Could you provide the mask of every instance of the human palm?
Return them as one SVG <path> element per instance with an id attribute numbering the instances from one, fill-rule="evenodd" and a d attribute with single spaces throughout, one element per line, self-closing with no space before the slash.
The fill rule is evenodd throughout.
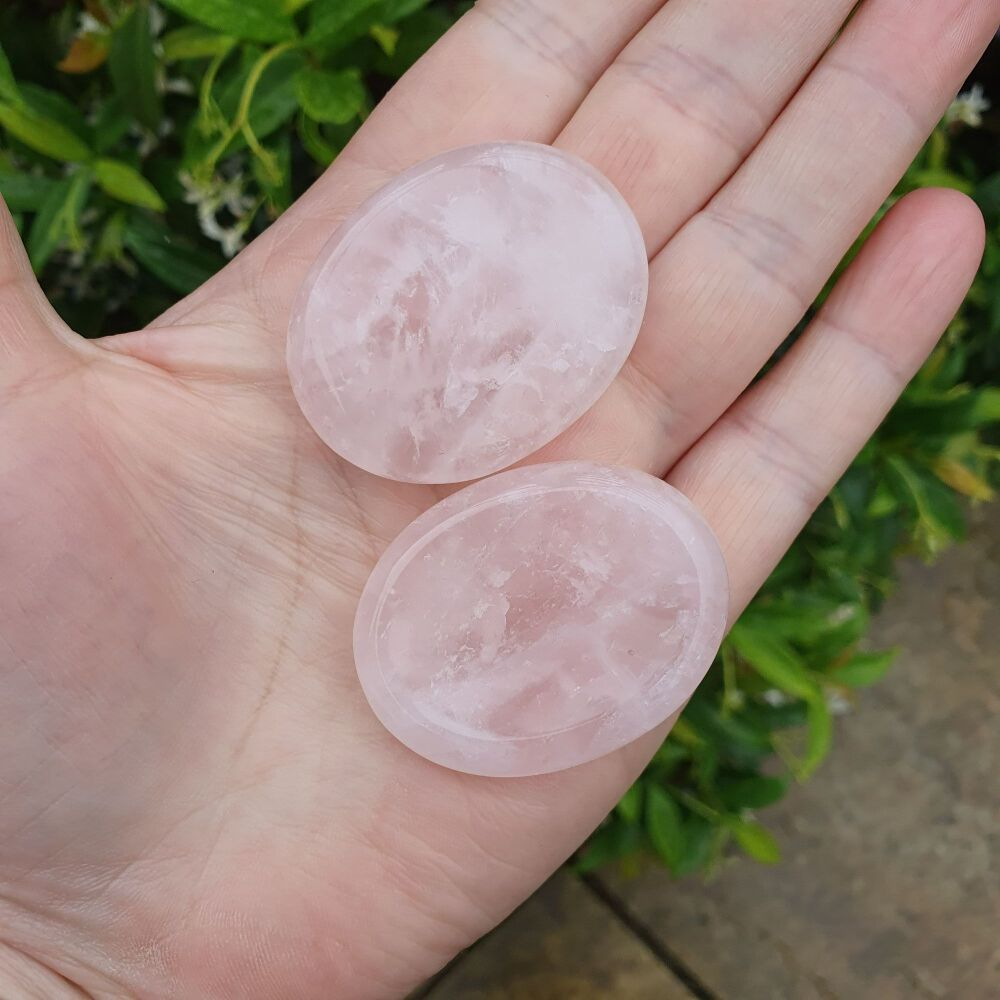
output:
<path id="1" fill-rule="evenodd" d="M 284 369 L 284 333 L 296 287 L 340 218 L 401 169 L 446 148 L 503 137 L 553 142 L 590 160 L 613 180 L 636 210 L 651 256 L 651 302 L 639 343 L 623 373 L 597 406 L 536 459 L 583 458 L 632 466 L 667 477 L 699 505 L 720 539 L 733 583 L 732 616 L 739 612 L 929 351 L 968 287 L 981 250 L 981 222 L 972 204 L 955 192 L 919 192 L 895 207 L 797 346 L 751 390 L 743 391 L 791 329 L 913 155 L 1000 19 L 997 0 L 869 0 L 825 55 L 854 0 L 766 0 L 733 24 L 726 3 L 689 0 L 484 0 L 399 84 L 317 186 L 221 274 L 145 330 L 88 344 L 64 328 L 41 297 L 8 219 L 0 259 L 0 995 L 22 996 L 358 998 L 399 996 L 500 920 L 574 850 L 642 768 L 664 731 L 571 772 L 504 781 L 454 773 L 420 759 L 385 733 L 365 703 L 354 674 L 350 627 L 360 591 L 381 550 L 441 492 L 377 479 L 341 461 L 320 443 L 295 407 Z"/>

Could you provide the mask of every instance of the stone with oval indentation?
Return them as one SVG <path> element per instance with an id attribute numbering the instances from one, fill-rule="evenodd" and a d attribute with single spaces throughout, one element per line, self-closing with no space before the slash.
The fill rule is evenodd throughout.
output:
<path id="1" fill-rule="evenodd" d="M 436 763 L 464 772 L 495 776 L 524 776 L 565 769 L 607 754 L 656 727 L 684 705 L 711 664 L 725 631 L 729 589 L 723 557 L 710 528 L 683 494 L 645 473 L 576 462 L 527 467 L 499 474 L 456 493 L 420 516 L 388 547 L 365 588 L 357 614 L 354 641 L 358 673 L 367 698 L 384 725 L 408 747 Z"/>
<path id="2" fill-rule="evenodd" d="M 645 311 L 649 267 L 640 229 L 625 201 L 602 175 L 579 159 L 546 146 L 527 143 L 498 143 L 455 150 L 407 171 L 374 196 L 340 227 L 308 275 L 293 312 L 286 355 L 292 386 L 301 409 L 322 440 L 338 454 L 367 471 L 401 482 L 460 483 L 496 472 L 535 452 L 586 412 L 609 386 L 633 347 Z"/>

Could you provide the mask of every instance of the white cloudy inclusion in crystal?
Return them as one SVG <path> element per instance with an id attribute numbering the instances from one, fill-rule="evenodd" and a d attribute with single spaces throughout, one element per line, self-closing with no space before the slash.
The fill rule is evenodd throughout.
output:
<path id="1" fill-rule="evenodd" d="M 498 143 L 455 150 L 413 168 L 382 189 L 343 224 L 320 255 L 299 296 L 290 327 L 287 362 L 294 393 L 305 416 L 329 448 L 359 467 L 392 480 L 426 483 L 463 482 L 496 472 L 535 452 L 581 416 L 609 386 L 634 345 L 647 301 L 648 265 L 641 231 L 627 204 L 607 180 L 583 161 L 547 146 L 527 143 Z"/>
<path id="2" fill-rule="evenodd" d="M 572 767 L 611 752 L 656 727 L 684 705 L 711 664 L 724 634 L 728 607 L 728 585 L 722 553 L 709 527 L 684 495 L 659 480 L 639 472 L 577 462 L 526 467 L 499 474 L 456 493 L 429 510 L 402 532 L 380 560 L 363 593 L 355 624 L 355 657 L 362 686 L 375 713 L 398 739 L 418 753 L 451 769 L 491 776 L 525 776 Z"/>

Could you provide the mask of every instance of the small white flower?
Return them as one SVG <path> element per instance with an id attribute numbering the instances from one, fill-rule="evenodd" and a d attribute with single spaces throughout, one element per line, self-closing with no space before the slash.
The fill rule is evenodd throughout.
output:
<path id="1" fill-rule="evenodd" d="M 950 125 L 960 123 L 973 128 L 978 127 L 982 124 L 983 114 L 991 108 L 991 103 L 985 96 L 983 86 L 977 83 L 968 91 L 959 95 L 952 103 L 945 114 L 945 124 Z"/>
<path id="2" fill-rule="evenodd" d="M 214 213 L 199 206 L 197 215 L 200 229 L 205 236 L 219 243 L 222 250 L 227 258 L 233 257 L 244 245 L 244 236 L 250 220 L 241 220 L 228 227 L 223 227 L 218 221 Z"/>
<path id="3" fill-rule="evenodd" d="M 193 84 L 185 78 L 181 77 L 173 78 L 166 77 L 163 81 L 163 92 L 184 95 L 192 95 L 195 91 Z"/>
<path id="4" fill-rule="evenodd" d="M 157 3 L 151 3 L 149 6 L 149 16 L 151 32 L 154 38 L 160 35 L 166 24 L 166 16 Z"/>
<path id="5" fill-rule="evenodd" d="M 849 700 L 839 693 L 834 691 L 827 691 L 825 697 L 827 706 L 831 714 L 835 716 L 840 716 L 848 714 L 853 710 L 853 705 Z"/>
<path id="6" fill-rule="evenodd" d="M 772 707 L 781 707 L 787 704 L 792 700 L 785 693 L 778 689 L 768 689 L 763 692 L 761 696 L 765 703 Z"/>
<path id="7" fill-rule="evenodd" d="M 159 138 L 157 134 L 137 125 L 133 124 L 129 128 L 129 135 L 137 139 L 136 152 L 140 159 L 146 159 L 155 151 L 159 144 Z"/>
<path id="8" fill-rule="evenodd" d="M 90 35 L 100 35 L 108 33 L 109 29 L 108 25 L 99 20 L 88 12 L 81 12 L 78 17 L 77 28 L 77 36 Z"/>
<path id="9" fill-rule="evenodd" d="M 190 173 L 184 172 L 178 176 L 185 190 L 184 201 L 195 206 L 200 230 L 206 236 L 219 244 L 227 257 L 233 257 L 244 245 L 244 237 L 253 219 L 255 204 L 254 199 L 244 192 L 245 176 L 241 170 L 228 179 L 216 175 L 206 181 L 196 180 Z M 234 218 L 232 225 L 224 226 L 218 221 L 218 212 L 227 210 Z"/>

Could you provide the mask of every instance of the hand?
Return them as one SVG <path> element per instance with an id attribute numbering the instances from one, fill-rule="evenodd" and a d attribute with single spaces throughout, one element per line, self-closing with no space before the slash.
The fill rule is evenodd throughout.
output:
<path id="1" fill-rule="evenodd" d="M 827 47 L 855 0 L 758 0 L 735 16 L 723 0 L 482 0 L 385 100 L 341 157 L 301 201 L 218 276 L 143 331 L 89 343 L 67 331 L 43 300 L 6 216 L 0 260 L 0 986 L 3 996 L 78 996 L 71 983 L 98 997 L 382 998 L 402 994 L 499 921 L 573 851 L 640 771 L 665 729 L 610 757 L 568 772 L 527 780 L 488 780 L 450 772 L 419 759 L 382 730 L 361 696 L 351 657 L 351 621 L 360 591 L 379 553 L 439 492 L 378 480 L 342 462 L 321 445 L 294 406 L 283 365 L 290 301 L 316 254 L 347 211 L 403 168 L 451 146 L 506 137 L 553 142 L 590 160 L 619 187 L 641 220 L 652 264 L 649 316 L 628 366 L 594 410 L 536 458 L 583 458 L 638 467 L 668 478 L 698 504 L 720 537 L 732 578 L 735 618 L 934 345 L 970 283 L 982 248 L 981 220 L 971 202 L 954 192 L 921 191 L 895 206 L 798 345 L 754 389 L 743 391 L 792 328 L 913 156 L 997 27 L 998 0 L 867 0 L 829 51 Z"/>

